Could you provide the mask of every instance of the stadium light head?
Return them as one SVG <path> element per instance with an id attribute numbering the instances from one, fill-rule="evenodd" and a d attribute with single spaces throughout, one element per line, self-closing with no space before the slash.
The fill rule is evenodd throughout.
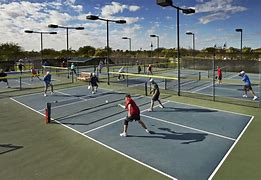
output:
<path id="1" fill-rule="evenodd" d="M 159 37 L 157 35 L 153 34 L 151 35 L 149 36 L 151 37 Z"/>
<path id="2" fill-rule="evenodd" d="M 35 31 L 30 30 L 26 30 L 23 32 L 28 33 L 33 33 Z"/>
<path id="3" fill-rule="evenodd" d="M 92 15 L 88 15 L 87 14 L 86 19 L 91 20 L 98 20 L 100 18 L 98 16 Z"/>
<path id="4" fill-rule="evenodd" d="M 192 35 L 195 34 L 189 31 L 187 31 L 186 34 L 188 35 Z"/>
<path id="5" fill-rule="evenodd" d="M 122 37 L 122 39 L 130 39 L 127 37 Z"/>
<path id="6" fill-rule="evenodd" d="M 185 14 L 191 14 L 195 13 L 195 9 L 193 8 L 190 8 L 186 9 L 182 9 L 182 12 Z"/>
<path id="7" fill-rule="evenodd" d="M 173 4 L 172 0 L 156 0 L 157 4 L 163 7 L 169 6 L 173 6 Z"/>
<path id="8" fill-rule="evenodd" d="M 57 34 L 57 32 L 49 32 L 49 34 Z"/>
<path id="9" fill-rule="evenodd" d="M 241 27 L 240 29 L 235 29 L 236 32 L 242 32 L 242 31 Z"/>
<path id="10" fill-rule="evenodd" d="M 116 20 L 115 23 L 121 24 L 125 24 L 126 22 L 126 20 Z"/>
<path id="11" fill-rule="evenodd" d="M 79 30 L 84 30 L 84 27 L 77 27 L 74 29 Z"/>
<path id="12" fill-rule="evenodd" d="M 59 26 L 55 24 L 49 24 L 48 27 L 51 28 L 58 28 Z"/>

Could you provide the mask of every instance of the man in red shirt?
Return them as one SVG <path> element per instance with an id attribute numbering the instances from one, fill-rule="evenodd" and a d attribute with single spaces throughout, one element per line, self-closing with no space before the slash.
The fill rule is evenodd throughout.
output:
<path id="1" fill-rule="evenodd" d="M 128 93 L 125 97 L 125 108 L 127 111 L 127 116 L 125 120 L 124 121 L 124 125 L 123 132 L 119 135 L 125 137 L 127 136 L 128 122 L 132 122 L 133 120 L 138 121 L 143 128 L 144 128 L 147 133 L 150 133 L 146 126 L 142 120 L 140 120 L 140 111 L 138 107 L 134 101 Z"/>
<path id="2" fill-rule="evenodd" d="M 218 65 L 217 68 L 217 72 L 218 84 L 222 84 L 222 71 L 220 67 Z"/>

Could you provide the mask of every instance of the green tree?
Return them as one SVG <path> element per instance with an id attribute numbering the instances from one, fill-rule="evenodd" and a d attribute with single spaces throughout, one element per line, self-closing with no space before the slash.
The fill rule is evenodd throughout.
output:
<path id="1" fill-rule="evenodd" d="M 3 43 L 1 44 L 0 45 L 0 60 L 15 60 L 21 57 L 23 57 L 23 51 L 21 47 L 16 43 Z"/>
<path id="2" fill-rule="evenodd" d="M 85 47 L 80 47 L 78 50 L 78 54 L 81 56 L 87 57 L 94 56 L 95 55 L 95 51 L 96 51 L 94 47 L 90 46 L 83 46 Z"/>

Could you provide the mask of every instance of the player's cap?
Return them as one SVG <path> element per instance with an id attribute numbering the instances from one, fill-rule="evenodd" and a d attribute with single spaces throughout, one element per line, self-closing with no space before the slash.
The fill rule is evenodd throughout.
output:
<path id="1" fill-rule="evenodd" d="M 153 82 L 154 82 L 153 78 L 152 78 L 148 81 Z"/>
<path id="2" fill-rule="evenodd" d="M 46 74 L 50 74 L 49 70 L 48 72 L 47 70 Z"/>
<path id="3" fill-rule="evenodd" d="M 242 75 L 245 74 L 245 71 L 242 71 L 238 74 Z"/>

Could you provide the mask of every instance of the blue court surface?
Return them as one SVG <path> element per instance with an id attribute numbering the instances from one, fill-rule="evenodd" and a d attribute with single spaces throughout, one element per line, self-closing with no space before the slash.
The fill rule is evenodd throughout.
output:
<path id="1" fill-rule="evenodd" d="M 147 112 L 150 105 L 150 98 L 137 95 L 132 96 L 140 108 L 142 119 L 152 133 L 148 135 L 140 125 L 136 122 L 129 122 L 128 137 L 119 137 L 123 127 L 123 121 L 126 115 L 126 111 L 118 104 L 124 104 L 125 93 L 117 92 L 99 88 L 97 93 L 93 94 L 84 86 L 56 91 L 54 95 L 43 96 L 43 93 L 39 93 L 11 98 L 16 102 L 38 113 L 43 114 L 47 102 L 52 102 L 52 109 L 51 116 L 54 119 L 51 124 L 58 123 L 118 153 L 160 173 L 164 176 L 174 179 L 197 180 L 211 179 L 220 167 L 241 137 L 253 118 L 252 116 L 248 115 L 224 111 L 163 100 L 165 108 L 161 109 L 156 105 L 154 112 Z"/>

